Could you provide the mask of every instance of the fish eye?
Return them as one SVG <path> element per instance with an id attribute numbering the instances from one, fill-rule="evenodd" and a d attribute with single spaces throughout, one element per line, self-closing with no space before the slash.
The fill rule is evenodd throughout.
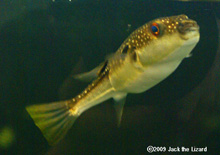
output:
<path id="1" fill-rule="evenodd" d="M 156 36 L 158 36 L 160 33 L 159 25 L 158 24 L 154 22 L 153 24 L 152 22 L 151 29 L 152 33 Z"/>

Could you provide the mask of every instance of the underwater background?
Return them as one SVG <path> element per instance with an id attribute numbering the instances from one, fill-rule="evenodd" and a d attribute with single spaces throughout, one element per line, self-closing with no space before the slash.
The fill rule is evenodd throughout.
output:
<path id="1" fill-rule="evenodd" d="M 0 4 L 0 123 L 0 154 L 87 154 L 113 154 L 148 154 L 147 146 L 183 147 L 208 147 L 208 154 L 220 154 L 220 49 L 219 45 L 220 13 L 220 2 L 206 1 L 134 0 L 119 0 L 115 1 L 105 0 L 33 0 L 27 1 L 23 0 L 13 1 L 2 0 Z M 151 20 L 159 17 L 176 15 L 185 14 L 190 18 L 197 21 L 200 27 L 200 40 L 193 52 L 193 56 L 184 60 L 174 73 L 162 82 L 146 92 L 139 94 L 129 94 L 127 98 L 120 128 L 117 127 L 116 118 L 112 102 L 109 100 L 84 112 L 77 120 L 67 135 L 58 145 L 51 147 L 47 142 L 26 111 L 24 106 L 40 103 L 51 102 L 73 97 L 83 90 L 88 84 L 73 79 L 71 75 L 91 70 L 102 62 L 106 56 L 116 51 L 129 34 L 142 25 Z"/>

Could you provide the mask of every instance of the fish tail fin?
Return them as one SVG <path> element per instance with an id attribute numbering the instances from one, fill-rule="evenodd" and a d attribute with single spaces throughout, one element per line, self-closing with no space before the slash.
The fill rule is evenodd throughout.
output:
<path id="1" fill-rule="evenodd" d="M 71 99 L 66 101 L 54 102 L 53 103 L 36 105 L 27 106 L 26 109 L 31 117 L 39 128 L 50 145 L 54 145 L 58 143 L 64 137 L 75 121 L 79 115 L 78 114 L 73 112 L 72 108 L 70 108 Z"/>

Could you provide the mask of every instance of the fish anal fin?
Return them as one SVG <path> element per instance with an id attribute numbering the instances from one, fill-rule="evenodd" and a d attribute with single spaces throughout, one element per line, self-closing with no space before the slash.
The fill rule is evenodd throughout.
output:
<path id="1" fill-rule="evenodd" d="M 120 93 L 122 94 L 117 94 L 117 95 L 113 97 L 114 101 L 114 106 L 116 113 L 117 122 L 117 126 L 120 127 L 121 123 L 122 113 L 123 115 L 123 110 L 126 99 L 127 94 L 125 93 Z"/>

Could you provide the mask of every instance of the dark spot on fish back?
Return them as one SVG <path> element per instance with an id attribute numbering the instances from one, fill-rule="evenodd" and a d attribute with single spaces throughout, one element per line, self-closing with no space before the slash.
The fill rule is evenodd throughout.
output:
<path id="1" fill-rule="evenodd" d="M 127 44 L 124 49 L 122 51 L 123 54 L 127 54 L 129 47 Z"/>
<path id="2" fill-rule="evenodd" d="M 99 77 L 104 71 L 105 73 L 106 68 L 108 64 L 108 60 L 106 61 L 105 62 L 103 66 L 100 70 L 98 74 Z"/>
<path id="3" fill-rule="evenodd" d="M 137 56 L 136 51 L 135 53 L 136 47 L 134 46 L 132 47 L 131 48 L 131 58 L 135 61 L 137 61 Z"/>
<path id="4" fill-rule="evenodd" d="M 137 59 L 137 55 L 135 51 L 133 51 L 132 54 L 132 58 L 136 63 Z"/>

